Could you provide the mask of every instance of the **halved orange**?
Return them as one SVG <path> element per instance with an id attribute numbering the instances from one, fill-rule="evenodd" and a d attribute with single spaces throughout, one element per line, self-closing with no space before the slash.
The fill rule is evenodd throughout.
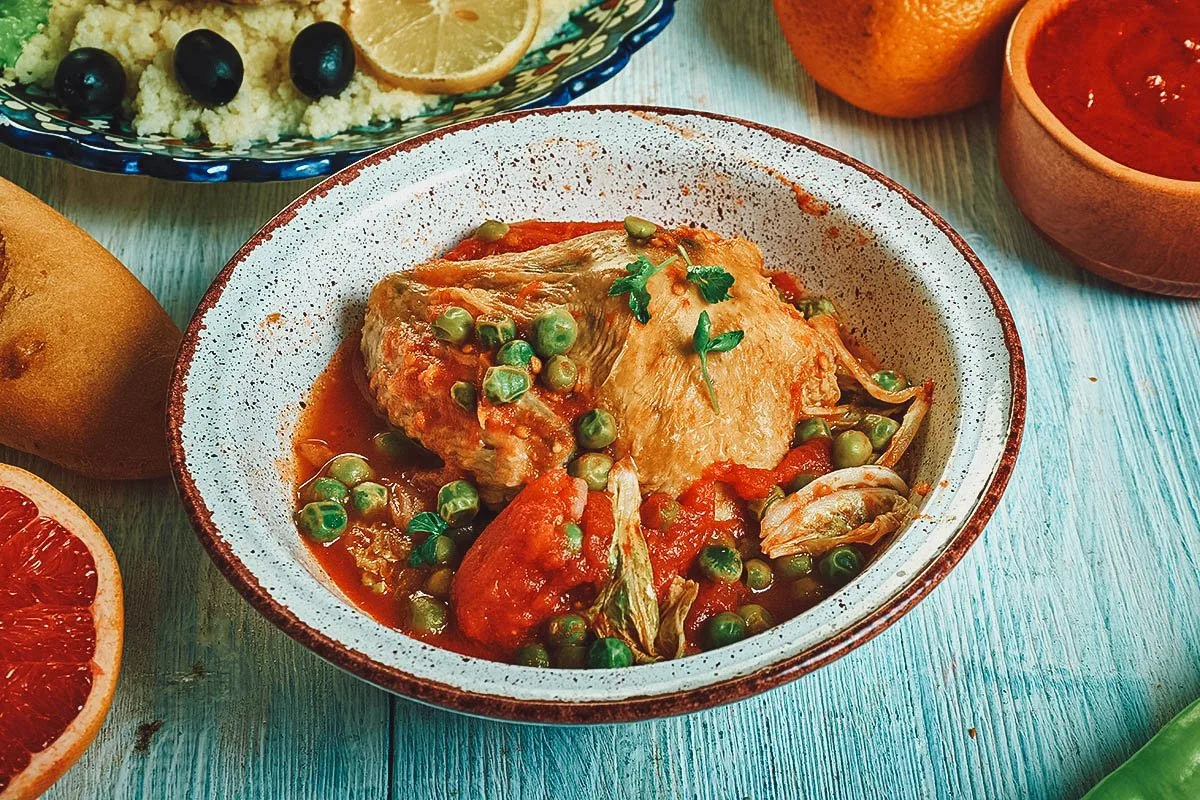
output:
<path id="1" fill-rule="evenodd" d="M 0 463 L 0 800 L 35 798 L 59 778 L 91 744 L 107 715 L 118 675 L 123 639 L 123 606 L 120 573 L 113 552 L 96 524 L 65 496 L 33 474 Z"/>

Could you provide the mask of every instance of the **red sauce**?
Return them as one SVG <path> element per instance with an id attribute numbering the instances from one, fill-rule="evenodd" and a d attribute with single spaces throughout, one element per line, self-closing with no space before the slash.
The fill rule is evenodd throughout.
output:
<path id="1" fill-rule="evenodd" d="M 508 661 L 517 647 L 535 639 L 551 614 L 588 609 L 608 575 L 608 553 L 614 531 L 608 495 L 589 491 L 581 511 L 570 499 L 575 483 L 560 469 L 540 475 L 484 528 L 459 561 L 450 598 L 452 624 L 441 634 L 414 634 L 408 627 L 405 610 L 408 594 L 421 587 L 431 568 L 402 568 L 381 593 L 365 585 L 354 554 L 365 542 L 352 536 L 353 527 L 335 542 L 323 544 L 301 537 L 330 577 L 352 602 L 381 623 L 455 652 Z M 640 513 L 660 599 L 675 575 L 700 581 L 701 589 L 685 623 L 691 652 L 703 645 L 703 625 L 712 615 L 749 603 L 761 604 L 780 622 L 812 606 L 820 595 L 794 596 L 788 581 L 778 580 L 766 590 L 751 592 L 742 582 L 724 583 L 703 579 L 696 562 L 700 549 L 717 542 L 737 547 L 749 557 L 757 557 L 758 525 L 745 502 L 765 496 L 772 486 L 788 482 L 802 472 L 824 473 L 831 470 L 829 441 L 814 440 L 790 450 L 775 469 L 754 469 L 728 462 L 714 465 L 678 499 L 657 492 L 645 498 Z M 300 488 L 335 454 L 349 452 L 367 455 L 381 483 L 414 486 L 423 508 L 433 508 L 437 487 L 464 475 L 427 459 L 390 461 L 375 454 L 371 438 L 390 429 L 369 398 L 357 335 L 342 344 L 314 387 L 295 434 L 298 508 Z M 488 243 L 470 238 L 454 248 L 446 257 L 461 260 L 505 252 L 518 252 L 595 231 L 621 228 L 621 223 L 533 222 L 515 223 L 500 241 Z M 564 521 L 577 522 L 584 532 L 581 549 L 568 549 L 562 528 Z M 573 416 L 582 400 L 572 396 L 547 398 L 559 413 Z M 772 277 L 785 295 L 800 300 L 803 291 L 791 277 L 781 273 Z M 486 367 L 482 355 L 476 373 Z"/>
<path id="2" fill-rule="evenodd" d="M 497 241 L 488 242 L 472 237 L 466 238 L 443 256 L 446 260 L 456 261 L 471 260 L 504 253 L 523 252 L 547 245 L 559 243 L 589 233 L 605 230 L 621 230 L 624 224 L 620 222 L 584 222 L 531 220 L 510 225 L 508 232 Z"/>
<path id="3" fill-rule="evenodd" d="M 1077 0 L 1051 19 L 1037 35 L 1029 52 L 1028 69 L 1034 88 L 1051 111 L 1084 142 L 1110 158 L 1138 170 L 1170 178 L 1200 181 L 1200 3 L 1195 0 Z"/>

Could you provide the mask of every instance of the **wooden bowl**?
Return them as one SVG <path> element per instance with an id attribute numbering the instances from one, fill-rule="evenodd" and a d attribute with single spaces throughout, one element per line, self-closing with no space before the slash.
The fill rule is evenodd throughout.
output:
<path id="1" fill-rule="evenodd" d="M 1072 0 L 1031 0 L 1017 16 L 1008 40 L 1002 87 L 998 154 L 1003 178 L 1022 213 L 1054 247 L 1075 263 L 1106 278 L 1144 291 L 1200 298 L 1200 182 L 1161 177 L 1128 167 L 1098 152 L 1070 131 L 1049 109 L 1036 92 L 1028 75 L 1027 58 L 1032 42 L 1048 20 Z"/>

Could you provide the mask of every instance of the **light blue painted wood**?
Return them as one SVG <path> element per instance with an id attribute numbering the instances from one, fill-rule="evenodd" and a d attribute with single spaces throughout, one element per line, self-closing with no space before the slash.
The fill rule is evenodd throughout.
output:
<path id="1" fill-rule="evenodd" d="M 169 484 L 93 484 L 21 455 L 0 452 L 1 458 L 36 470 L 81 502 L 110 534 L 124 569 L 129 615 L 125 668 L 110 720 L 95 746 L 50 794 L 55 798 L 567 797 L 778 798 L 1075 798 L 1200 692 L 1200 356 L 1200 304 L 1135 294 L 1094 279 L 1055 255 L 1016 213 L 996 168 L 994 107 L 914 123 L 879 119 L 852 108 L 814 86 L 792 60 L 765 0 L 688 0 L 671 27 L 589 100 L 691 106 L 742 116 L 806 134 L 859 157 L 915 190 L 963 233 L 992 272 L 1012 307 L 1029 359 L 1029 418 L 1021 458 L 1007 494 L 979 543 L 931 597 L 873 642 L 812 675 L 758 698 L 678 720 L 577 730 L 511 726 L 457 716 L 390 697 L 328 666 L 270 626 L 232 591 L 196 545 Z M 247 236 L 306 185 L 200 187 L 107 177 L 3 151 L 0 173 L 31 189 L 89 230 L 137 273 L 182 324 L 215 271 Z M 137 727 L 157 719 L 164 723 L 141 753 Z"/>

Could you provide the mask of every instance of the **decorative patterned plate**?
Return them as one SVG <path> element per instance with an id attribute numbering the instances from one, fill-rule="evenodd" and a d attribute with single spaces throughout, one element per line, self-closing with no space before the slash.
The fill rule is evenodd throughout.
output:
<path id="1" fill-rule="evenodd" d="M 0 142 L 32 154 L 59 158 L 93 170 L 198 182 L 290 180 L 319 177 L 337 171 L 372 152 L 445 125 L 518 109 L 563 105 L 612 77 L 624 67 L 633 53 L 659 33 L 672 18 L 675 0 L 593 0 L 573 14 L 548 44 L 527 54 L 513 71 L 495 85 L 473 93 L 447 97 L 418 117 L 347 131 L 325 139 L 295 137 L 238 150 L 201 141 L 185 141 L 161 135 L 139 136 L 125 123 L 102 119 L 71 118 L 48 92 L 0 78 Z"/>

